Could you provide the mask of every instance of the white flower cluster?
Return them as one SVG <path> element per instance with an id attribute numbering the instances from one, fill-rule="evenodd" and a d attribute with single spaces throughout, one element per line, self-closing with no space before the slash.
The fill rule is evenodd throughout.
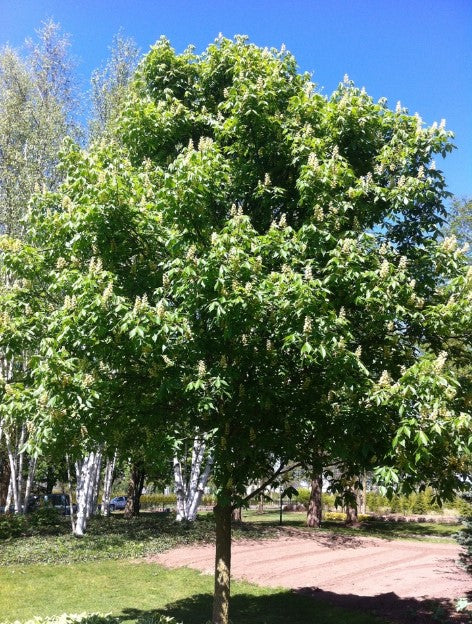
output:
<path id="1" fill-rule="evenodd" d="M 309 154 L 308 160 L 308 164 L 311 168 L 316 170 L 318 168 L 320 163 L 316 154 L 312 152 L 312 153 Z"/>
<path id="2" fill-rule="evenodd" d="M 202 360 L 201 359 L 198 363 L 198 376 L 199 378 L 203 378 L 205 375 L 207 371 L 205 362 Z"/>
<path id="3" fill-rule="evenodd" d="M 425 176 L 425 172 L 424 167 L 423 165 L 420 165 L 418 169 L 417 175 L 417 179 L 422 180 L 423 180 Z"/>
<path id="4" fill-rule="evenodd" d="M 213 139 L 210 137 L 201 136 L 199 140 L 198 146 L 198 150 L 200 151 L 204 151 L 210 149 L 213 145 Z"/>
<path id="5" fill-rule="evenodd" d="M 362 354 L 362 347 L 363 346 L 359 345 L 356 350 L 355 353 L 356 358 L 359 359 L 361 358 Z"/>
<path id="6" fill-rule="evenodd" d="M 384 370 L 381 375 L 378 382 L 378 385 L 382 387 L 386 387 L 391 385 L 392 380 L 390 375 L 387 370 Z"/>
<path id="7" fill-rule="evenodd" d="M 160 300 L 157 305 L 156 308 L 156 313 L 159 318 L 161 318 L 164 316 L 165 312 L 165 305 L 163 301 L 161 300 Z"/>
<path id="8" fill-rule="evenodd" d="M 72 309 L 77 306 L 76 305 L 77 303 L 76 298 L 77 297 L 73 296 L 66 295 L 64 299 L 63 309 Z"/>
<path id="9" fill-rule="evenodd" d="M 90 273 L 101 272 L 103 267 L 102 261 L 101 258 L 97 258 L 93 257 L 90 259 L 89 266 L 89 271 Z"/>
<path id="10" fill-rule="evenodd" d="M 304 271 L 304 277 L 306 281 L 311 281 L 313 278 L 312 268 L 311 265 L 306 265 Z"/>
<path id="11" fill-rule="evenodd" d="M 311 317 L 307 316 L 308 317 L 305 317 L 303 328 L 303 333 L 306 335 L 310 334 L 312 330 L 312 325 L 313 323 Z"/>
<path id="12" fill-rule="evenodd" d="M 113 285 L 110 281 L 104 290 L 102 296 L 102 304 L 106 304 L 108 300 L 109 300 L 113 293 Z"/>
<path id="13" fill-rule="evenodd" d="M 445 351 L 441 351 L 435 361 L 433 366 L 433 370 L 437 373 L 440 373 L 443 369 L 448 356 L 447 352 Z"/>
<path id="14" fill-rule="evenodd" d="M 442 247 L 445 252 L 454 252 L 457 248 L 457 241 L 456 237 L 454 235 L 446 237 L 445 238 L 442 244 Z"/>
<path id="15" fill-rule="evenodd" d="M 341 247 L 341 251 L 344 253 L 349 253 L 355 245 L 355 241 L 350 238 L 346 238 L 342 240 Z"/>
<path id="16" fill-rule="evenodd" d="M 136 297 L 134 305 L 133 312 L 134 314 L 138 314 L 140 311 L 142 309 L 148 305 L 148 299 L 146 294 L 144 294 L 141 298 L 138 294 Z"/>
<path id="17" fill-rule="evenodd" d="M 58 270 L 62 270 L 67 264 L 66 260 L 62 257 L 59 257 L 56 262 L 56 267 Z"/>
<path id="18" fill-rule="evenodd" d="M 400 258 L 398 266 L 399 271 L 400 270 L 404 270 L 407 268 L 408 260 L 406 256 L 402 255 Z"/>
<path id="19" fill-rule="evenodd" d="M 321 222 L 323 221 L 324 217 L 324 213 L 322 207 L 318 204 L 316 204 L 314 208 L 313 214 L 316 221 Z"/>
<path id="20" fill-rule="evenodd" d="M 379 272 L 379 278 L 384 279 L 388 276 L 389 272 L 390 265 L 388 261 L 389 260 L 384 259 L 381 265 Z"/>
<path id="21" fill-rule="evenodd" d="M 196 260 L 196 249 L 194 245 L 191 245 L 188 250 L 186 255 L 186 259 L 193 262 Z"/>
<path id="22" fill-rule="evenodd" d="M 84 387 L 88 388 L 92 386 L 94 381 L 94 377 L 90 374 L 88 373 L 84 375 L 83 379 L 83 383 Z"/>
<path id="23" fill-rule="evenodd" d="M 269 173 L 265 173 L 264 180 L 263 186 L 267 187 L 271 185 L 271 179 Z"/>
<path id="24" fill-rule="evenodd" d="M 377 175 L 382 175 L 384 171 L 385 168 L 384 163 L 377 163 L 374 167 L 374 173 Z"/>
<path id="25" fill-rule="evenodd" d="M 286 215 L 287 214 L 283 213 L 280 218 L 278 226 L 280 227 L 278 228 L 284 228 L 287 226 L 287 222 Z"/>

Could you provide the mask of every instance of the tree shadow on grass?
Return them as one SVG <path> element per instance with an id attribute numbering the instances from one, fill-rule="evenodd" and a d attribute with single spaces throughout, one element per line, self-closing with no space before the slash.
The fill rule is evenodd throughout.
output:
<path id="1" fill-rule="evenodd" d="M 305 588 L 295 591 L 282 591 L 260 596 L 238 593 L 231 598 L 230 617 L 231 624 L 463 624 L 471 622 L 468 614 L 457 613 L 451 600 L 445 598 L 435 601 L 410 598 L 399 598 L 394 592 L 369 597 L 323 591 L 316 588 Z M 154 611 L 145 611 L 137 609 L 124 609 L 118 617 L 121 621 L 138 620 L 148 621 L 153 614 L 172 616 L 177 623 L 190 624 L 204 624 L 211 621 L 212 596 L 208 593 L 196 595 L 167 605 L 162 609 Z M 467 597 L 472 601 L 472 594 Z"/>

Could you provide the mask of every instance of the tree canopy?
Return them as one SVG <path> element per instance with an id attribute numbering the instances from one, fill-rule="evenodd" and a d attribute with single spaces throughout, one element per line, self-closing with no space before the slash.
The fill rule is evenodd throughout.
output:
<path id="1" fill-rule="evenodd" d="M 37 196 L 29 218 L 27 243 L 2 238 L 3 269 L 18 277 L 4 305 L 5 329 L 2 340 L 13 344 L 18 331 L 33 351 L 36 364 L 33 399 L 40 407 L 31 417 L 33 437 L 41 445 L 59 437 L 66 426 L 78 439 L 106 440 L 113 432 L 152 427 L 160 436 L 182 436 L 189 427 L 210 435 L 214 449 L 214 480 L 217 490 L 217 548 L 214 623 L 228 622 L 231 509 L 245 500 L 246 487 L 277 464 L 280 470 L 291 461 L 305 462 L 312 441 L 349 476 L 368 466 L 388 488 L 431 482 L 440 494 L 449 495 L 462 481 L 456 458 L 468 453 L 470 421 L 444 347 L 451 331 L 470 337 L 472 275 L 454 238 L 440 239 L 447 193 L 444 179 L 431 157 L 450 152 L 452 134 L 442 124 L 429 127 L 402 107 L 390 111 L 384 98 L 376 102 L 346 77 L 329 99 L 319 94 L 308 75 L 299 75 L 294 57 L 285 50 L 261 49 L 239 36 L 233 41 L 220 37 L 199 56 L 191 47 L 180 55 L 162 38 L 140 64 L 109 137 L 84 151 L 69 142 L 60 161 L 65 180 L 59 190 Z"/>

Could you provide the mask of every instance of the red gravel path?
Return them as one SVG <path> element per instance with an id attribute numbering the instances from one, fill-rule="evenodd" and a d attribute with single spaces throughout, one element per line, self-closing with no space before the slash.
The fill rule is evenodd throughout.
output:
<path id="1" fill-rule="evenodd" d="M 234 541 L 232 553 L 232 576 L 265 586 L 293 588 L 339 605 L 372 610 L 403 622 L 432 622 L 431 616 L 421 612 L 431 599 L 451 606 L 453 600 L 472 591 L 471 579 L 456 563 L 460 549 L 454 544 L 419 541 L 406 541 L 337 536 L 315 532 L 311 534 L 287 535 L 274 540 L 254 541 Z M 187 566 L 209 574 L 213 573 L 214 546 L 210 545 L 178 547 L 151 559 L 156 562 L 171 567 Z"/>

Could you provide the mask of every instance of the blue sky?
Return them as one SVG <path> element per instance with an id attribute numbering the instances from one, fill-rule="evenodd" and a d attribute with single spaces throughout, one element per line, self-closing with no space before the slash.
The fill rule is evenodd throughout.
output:
<path id="1" fill-rule="evenodd" d="M 164 33 L 179 52 L 192 42 L 200 51 L 221 32 L 227 37 L 246 33 L 256 44 L 279 47 L 283 43 L 295 54 L 301 70 L 313 72 L 313 80 L 324 93 L 329 94 L 346 73 L 376 99 L 385 95 L 393 108 L 398 100 L 413 113 L 418 111 L 428 124 L 446 118 L 448 128 L 455 131 L 457 150 L 444 161 L 439 158 L 437 164 L 445 171 L 450 191 L 458 195 L 472 195 L 472 0 L 138 0 L 0 0 L 0 42 L 20 46 L 26 37 L 31 35 L 43 20 L 50 17 L 60 22 L 64 30 L 72 35 L 72 50 L 78 58 L 82 84 L 86 85 L 92 70 L 106 60 L 113 35 L 122 27 L 126 35 L 134 37 L 143 53 Z"/>

